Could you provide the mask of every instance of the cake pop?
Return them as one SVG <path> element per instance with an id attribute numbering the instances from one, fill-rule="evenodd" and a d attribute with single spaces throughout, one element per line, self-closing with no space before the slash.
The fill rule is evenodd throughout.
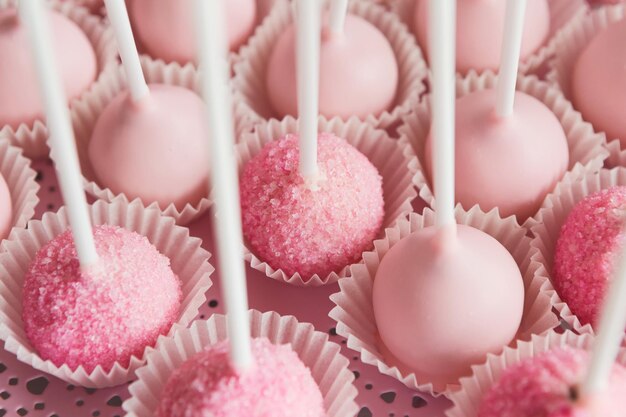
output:
<path id="1" fill-rule="evenodd" d="M 8 186 L 3 176 L 0 173 L 0 240 L 7 237 L 11 228 L 13 219 L 13 212 L 12 201 L 10 191 Z"/>
<path id="2" fill-rule="evenodd" d="M 175 0 L 130 0 L 128 4 L 133 27 L 141 46 L 154 58 L 178 62 L 182 64 L 195 60 L 196 54 L 196 42 L 193 30 L 193 13 L 191 2 Z M 245 43 L 255 27 L 257 15 L 257 0 L 228 0 L 226 4 L 226 14 L 229 46 L 232 51 L 236 51 L 241 45 Z"/>
<path id="3" fill-rule="evenodd" d="M 2 61 L 0 68 L 0 126 L 9 125 L 16 130 L 21 123 L 31 124 L 36 120 L 43 118 L 44 106 L 40 98 L 38 86 L 28 42 L 27 34 L 15 8 L 0 9 L 0 54 Z M 76 24 L 58 12 L 50 10 L 46 12 L 49 20 L 54 50 L 61 74 L 64 89 L 69 100 L 76 98 L 91 85 L 97 75 L 97 62 L 94 50 L 87 37 Z"/>
<path id="4" fill-rule="evenodd" d="M 500 43 L 505 30 L 505 1 L 475 0 L 458 0 L 457 7 L 456 40 L 457 44 L 456 61 L 456 70 L 464 74 L 473 69 L 480 71 L 489 69 L 497 71 L 500 61 Z M 547 38 L 550 30 L 550 10 L 547 0 L 528 0 L 528 10 L 524 24 L 521 58 L 525 59 L 541 47 Z M 419 42 L 429 55 L 428 32 L 428 1 L 424 0 L 416 1 L 414 24 Z"/>
<path id="5" fill-rule="evenodd" d="M 623 40 L 626 36 L 626 20 L 623 19 L 610 24 L 593 38 L 581 53 L 573 67 L 571 81 L 571 94 L 574 105 L 582 114 L 584 119 L 592 123 L 597 130 L 606 132 L 610 139 L 619 138 L 622 146 L 626 145 L 626 125 L 621 108 L 626 99 L 626 75 L 623 70 L 626 65 L 626 55 L 619 53 L 623 47 Z"/>

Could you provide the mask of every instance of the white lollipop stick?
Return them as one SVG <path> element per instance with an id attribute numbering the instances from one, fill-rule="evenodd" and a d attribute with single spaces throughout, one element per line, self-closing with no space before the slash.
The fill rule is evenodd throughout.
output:
<path id="1" fill-rule="evenodd" d="M 219 214 L 219 221 L 214 222 L 216 227 L 222 288 L 227 314 L 231 364 L 237 369 L 244 370 L 253 363 L 250 344 L 250 333 L 246 279 L 243 257 L 243 246 L 238 175 L 234 149 L 234 134 L 231 99 L 228 84 L 228 67 L 225 29 L 223 25 L 224 20 L 223 0 L 196 0 L 196 28 L 201 68 L 203 73 L 202 86 L 203 95 L 207 105 L 207 114 L 210 130 L 210 154 L 216 209 Z"/>
<path id="2" fill-rule="evenodd" d="M 456 227 L 456 222 L 454 214 L 455 198 L 454 193 L 455 182 L 454 177 L 455 171 L 455 29 L 456 0 L 429 0 L 430 40 L 429 50 L 431 51 L 430 58 L 432 81 L 432 133 L 434 142 L 433 151 L 433 180 L 436 199 L 435 207 L 437 227 L 442 228 Z"/>
<path id="3" fill-rule="evenodd" d="M 320 29 L 320 2 L 311 0 L 296 0 L 297 38 L 296 54 L 297 58 L 297 87 L 299 122 L 299 172 L 306 181 L 315 183 L 318 175 L 317 153 L 318 131 L 317 123 L 319 102 Z"/>
<path id="4" fill-rule="evenodd" d="M 508 117 L 513 113 L 514 99 L 516 88 L 516 84 L 524 25 L 524 20 L 527 0 L 507 0 L 505 22 L 505 28 L 501 51 L 500 69 L 499 71 L 496 89 L 496 113 L 501 117 Z"/>
<path id="5" fill-rule="evenodd" d="M 133 101 L 137 102 L 143 99 L 149 94 L 149 90 L 145 80 L 136 46 L 124 0 L 105 0 L 106 11 L 115 35 L 120 55 Z"/>
<path id="6" fill-rule="evenodd" d="M 344 30 L 345 21 L 347 13 L 348 7 L 348 0 L 332 0 L 330 6 L 329 23 L 329 27 L 330 33 L 335 34 L 343 34 Z"/>
<path id="7" fill-rule="evenodd" d="M 90 217 L 84 191 L 82 185 L 82 177 L 76 149 L 74 136 L 67 107 L 67 101 L 60 77 L 58 72 L 52 44 L 47 15 L 44 15 L 42 0 L 23 0 L 19 2 L 21 19 L 24 23 L 28 33 L 32 48 L 36 70 L 45 107 L 48 127 L 50 132 L 50 145 L 64 202 L 66 206 L 78 257 L 81 267 L 85 268 L 93 265 L 99 260 L 94 241 Z"/>

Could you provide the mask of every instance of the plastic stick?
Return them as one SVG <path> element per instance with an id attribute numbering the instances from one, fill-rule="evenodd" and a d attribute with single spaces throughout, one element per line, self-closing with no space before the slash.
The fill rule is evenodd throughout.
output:
<path id="1" fill-rule="evenodd" d="M 339 34 L 343 34 L 344 30 L 345 21 L 347 13 L 348 7 L 348 0 L 332 0 L 330 6 L 329 23 L 329 27 L 330 33 L 338 35 Z"/>

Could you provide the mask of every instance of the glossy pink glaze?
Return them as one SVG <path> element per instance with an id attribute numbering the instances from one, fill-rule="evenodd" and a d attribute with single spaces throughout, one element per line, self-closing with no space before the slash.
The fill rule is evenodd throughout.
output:
<path id="1" fill-rule="evenodd" d="M 156 417 L 326 417 L 322 395 L 310 371 L 302 362 L 289 345 L 273 345 L 266 339 L 252 339 L 252 352 L 255 362 L 252 369 L 237 373 L 229 364 L 228 349 L 228 341 L 222 341 L 193 356 L 171 374 L 164 388 Z"/>
<path id="2" fill-rule="evenodd" d="M 467 209 L 477 204 L 485 211 L 498 207 L 502 216 L 516 215 L 520 223 L 535 214 L 547 194 L 551 191 L 567 170 L 569 159 L 567 139 L 558 119 L 545 105 L 533 97 L 516 91 L 513 115 L 506 118 L 499 118 L 495 113 L 495 90 L 481 90 L 457 99 L 456 104 L 456 200 Z M 430 177 L 432 164 L 430 160 L 432 145 L 430 135 L 426 141 L 425 164 Z"/>
<path id="3" fill-rule="evenodd" d="M 398 85 L 398 65 L 392 48 L 389 42 L 377 28 L 367 21 L 355 15 L 347 15 L 344 35 L 323 35 L 320 54 L 320 79 L 319 112 L 326 117 L 338 116 L 345 119 L 354 116 L 364 118 L 369 115 L 378 115 L 393 105 Z M 295 28 L 291 24 L 281 35 L 277 41 L 268 63 L 266 78 L 266 86 L 271 105 L 280 117 L 288 115 L 297 116 L 297 93 L 295 47 Z"/>
<path id="4" fill-rule="evenodd" d="M 465 73 L 472 69 L 480 71 L 488 69 L 497 70 L 500 64 L 501 47 L 504 31 L 505 10 L 506 2 L 501 0 L 459 0 L 457 4 L 456 65 L 457 72 Z M 521 52 L 521 60 L 531 55 L 542 46 L 548 36 L 550 29 L 550 12 L 547 0 L 528 0 L 527 5 Z M 428 52 L 428 9 L 426 0 L 419 0 L 415 8 L 414 25 L 420 45 L 424 51 Z"/>
<path id="5" fill-rule="evenodd" d="M 12 224 L 13 214 L 12 201 L 10 191 L 6 182 L 2 175 L 0 173 L 0 241 L 4 238 L 8 237 Z"/>
<path id="6" fill-rule="evenodd" d="M 596 35 L 582 52 L 573 68 L 571 83 L 572 98 L 575 106 L 582 114 L 584 119 L 593 124 L 596 131 L 605 131 L 609 139 L 619 138 L 623 148 L 626 145 L 626 120 L 623 109 L 626 98 L 626 55 L 623 51 L 626 34 L 626 19 L 609 24 L 606 28 Z"/>
<path id="7" fill-rule="evenodd" d="M 4 124 L 16 128 L 22 123 L 30 124 L 39 119 L 43 119 L 44 108 L 40 96 L 40 90 L 36 74 L 29 40 L 24 25 L 20 23 L 15 9 L 10 8 L 5 10 L 0 10 L 0 129 Z M 97 76 L 97 62 L 95 53 L 91 44 L 87 37 L 76 24 L 61 14 L 54 11 L 48 11 L 49 21 L 58 68 L 68 100 L 75 98 L 88 88 Z"/>
<path id="8" fill-rule="evenodd" d="M 470 365 L 481 362 L 487 353 L 499 353 L 515 336 L 521 321 L 524 301 L 524 286 L 518 266 L 507 250 L 495 239 L 477 229 L 458 224 L 457 235 L 449 235 L 449 229 L 442 232 L 434 227 L 425 228 L 406 237 L 389 249 L 382 259 L 374 280 L 373 302 L 376 324 L 382 341 L 390 352 L 407 368 L 416 373 L 418 381 L 439 384 L 456 383 L 460 377 L 470 373 Z"/>
<path id="9" fill-rule="evenodd" d="M 208 178 L 209 168 L 207 152 L 208 130 L 203 101 L 194 92 L 180 87 L 160 84 L 151 84 L 149 96 L 139 103 L 133 103 L 128 92 L 124 91 L 111 101 L 100 116 L 95 126 L 89 146 L 89 156 L 98 184 L 109 188 L 116 194 L 123 193 L 131 199 L 140 198 L 147 204 L 158 202 L 162 209 L 172 203 L 180 210 L 187 204 L 195 204 L 203 197 L 208 195 Z"/>
<path id="10" fill-rule="evenodd" d="M 184 0 L 127 0 L 135 36 L 147 53 L 153 57 L 168 62 L 174 61 L 184 64 L 191 61 L 196 61 L 197 49 L 195 39 L 193 1 Z M 255 27 L 257 14 L 256 5 L 256 0 L 229 0 L 224 2 L 226 17 L 225 27 L 228 33 L 228 41 L 230 50 L 235 51 L 248 39 Z"/>

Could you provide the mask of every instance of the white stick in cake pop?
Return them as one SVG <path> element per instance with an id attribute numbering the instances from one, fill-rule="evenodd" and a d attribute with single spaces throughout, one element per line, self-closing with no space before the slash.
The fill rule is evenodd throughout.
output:
<path id="1" fill-rule="evenodd" d="M 89 214 L 85 195 L 82 185 L 82 178 L 75 143 L 74 135 L 71 124 L 64 90 L 60 79 L 51 41 L 52 36 L 48 26 L 48 21 L 42 9 L 41 0 L 22 0 L 20 4 L 20 15 L 27 29 L 32 47 L 37 74 L 46 111 L 47 123 L 50 133 L 50 145 L 64 202 L 66 206 L 78 257 L 81 267 L 88 267 L 99 261 L 94 241 L 91 222 Z"/>
<path id="2" fill-rule="evenodd" d="M 138 102 L 149 94 L 149 90 L 144 77 L 139 57 L 133 35 L 127 11 L 124 0 L 105 0 L 106 11 L 115 35 L 120 55 L 133 101 Z"/>
<path id="3" fill-rule="evenodd" d="M 505 30 L 502 43 L 500 66 L 497 83 L 496 92 L 496 113 L 501 117 L 505 117 L 510 116 L 513 112 L 514 101 L 519 63 L 524 27 L 524 22 L 527 0 L 507 0 L 505 22 Z"/>
<path id="4" fill-rule="evenodd" d="M 330 5 L 329 22 L 329 30 L 331 34 L 343 34 L 345 21 L 348 9 L 348 0 L 332 0 Z"/>
<path id="5" fill-rule="evenodd" d="M 222 1 L 196 0 L 197 35 L 201 68 L 204 74 L 202 85 L 204 98 L 207 104 L 207 113 L 210 129 L 210 154 L 214 183 L 215 203 L 220 219 L 215 222 L 223 291 L 228 319 L 228 328 L 231 362 L 236 369 L 246 369 L 252 362 L 246 281 L 243 257 L 243 247 L 238 178 L 234 149 L 234 134 L 231 99 L 228 86 L 228 69 L 225 27 L 223 27 L 224 15 Z"/>

